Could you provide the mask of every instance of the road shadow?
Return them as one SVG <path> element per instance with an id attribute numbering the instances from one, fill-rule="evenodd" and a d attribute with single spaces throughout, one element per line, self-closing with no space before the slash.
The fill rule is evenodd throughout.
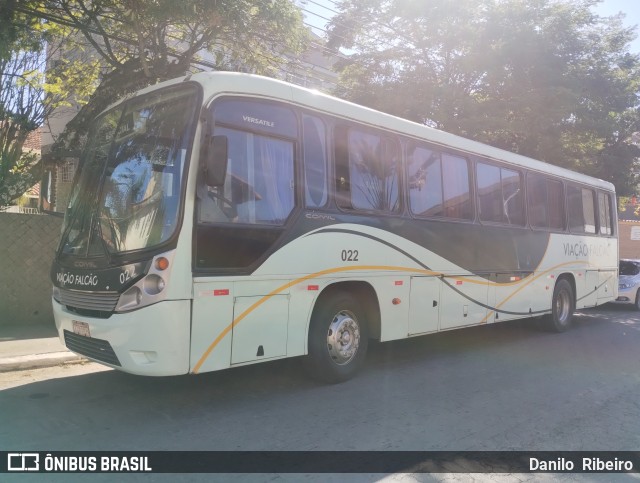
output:
<path id="1" fill-rule="evenodd" d="M 412 425 L 432 411 L 444 413 L 447 418 L 468 418 L 471 426 L 480 416 L 473 411 L 491 411 L 489 402 L 503 391 L 534 392 L 535 384 L 547 384 L 562 396 L 568 377 L 591 386 L 604 378 L 621 378 L 640 373 L 640 362 L 635 355 L 640 341 L 639 318 L 621 317 L 620 309 L 579 312 L 574 328 L 560 335 L 539 330 L 536 319 L 500 323 L 391 342 L 372 344 L 363 370 L 354 380 L 330 386 L 308 379 L 299 357 L 205 374 L 155 378 L 130 375 L 115 370 L 66 377 L 63 370 L 52 379 L 34 382 L 0 392 L 3 424 L 0 428 L 0 439 L 7 448 L 68 450 L 89 449 L 101 450 L 146 448 L 151 450 L 192 449 L 305 449 L 328 449 L 313 440 L 315 435 L 335 434 L 337 449 L 394 449 L 381 432 L 377 440 L 342 435 L 367 421 L 384 426 L 387 417 L 398 418 L 408 427 L 388 429 L 412 432 Z M 454 413 L 467 404 L 481 404 L 485 404 L 465 414 Z M 552 397 L 533 409 L 543 411 L 554 402 Z M 441 442 L 429 449 L 444 449 Z M 503 380 L 517 381 L 505 387 Z M 601 364 L 606 354 L 607 367 Z"/>

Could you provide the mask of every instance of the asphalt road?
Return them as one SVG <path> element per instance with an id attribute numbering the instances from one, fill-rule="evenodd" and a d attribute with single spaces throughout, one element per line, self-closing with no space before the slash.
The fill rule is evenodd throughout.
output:
<path id="1" fill-rule="evenodd" d="M 91 364 L 0 374 L 0 449 L 15 450 L 495 450 L 640 450 L 640 314 L 624 307 L 607 306 L 578 314 L 573 329 L 560 335 L 537 330 L 534 320 L 497 324 L 371 346 L 364 370 L 354 380 L 338 385 L 325 385 L 307 379 L 297 358 L 196 376 L 149 378 L 129 375 Z"/>

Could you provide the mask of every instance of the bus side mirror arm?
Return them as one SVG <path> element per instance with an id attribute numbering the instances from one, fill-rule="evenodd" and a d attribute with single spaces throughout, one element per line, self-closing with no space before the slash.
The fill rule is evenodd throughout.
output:
<path id="1" fill-rule="evenodd" d="M 228 137 L 220 135 L 210 137 L 206 151 L 205 172 L 205 176 L 206 184 L 210 186 L 221 186 L 225 183 L 228 161 Z"/>

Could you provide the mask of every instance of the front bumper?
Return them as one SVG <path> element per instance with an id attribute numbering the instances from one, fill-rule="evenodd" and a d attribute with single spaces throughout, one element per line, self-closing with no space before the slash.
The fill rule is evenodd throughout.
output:
<path id="1" fill-rule="evenodd" d="M 119 314 L 115 313 L 106 319 L 83 316 L 69 311 L 53 299 L 53 311 L 57 330 L 61 342 L 74 352 L 111 367 L 133 374 L 155 376 L 164 376 L 186 374 L 189 370 L 190 320 L 190 300 L 164 301 L 132 312 Z M 88 323 L 90 337 L 74 334 L 73 321 Z"/>

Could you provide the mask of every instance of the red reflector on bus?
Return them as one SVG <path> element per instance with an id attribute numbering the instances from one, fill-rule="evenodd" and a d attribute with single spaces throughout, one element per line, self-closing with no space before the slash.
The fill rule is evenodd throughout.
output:
<path id="1" fill-rule="evenodd" d="M 317 285 L 308 285 L 307 290 L 310 291 L 315 291 L 319 290 L 319 286 Z"/>
<path id="2" fill-rule="evenodd" d="M 403 285 L 403 281 L 395 281 L 395 286 L 401 286 Z"/>
<path id="3" fill-rule="evenodd" d="M 462 285 L 463 283 L 463 281 L 461 280 L 457 280 L 456 283 L 456 285 Z"/>
<path id="4" fill-rule="evenodd" d="M 214 296 L 225 296 L 230 294 L 229 289 L 217 289 L 219 290 L 214 290 L 213 293 Z"/>

